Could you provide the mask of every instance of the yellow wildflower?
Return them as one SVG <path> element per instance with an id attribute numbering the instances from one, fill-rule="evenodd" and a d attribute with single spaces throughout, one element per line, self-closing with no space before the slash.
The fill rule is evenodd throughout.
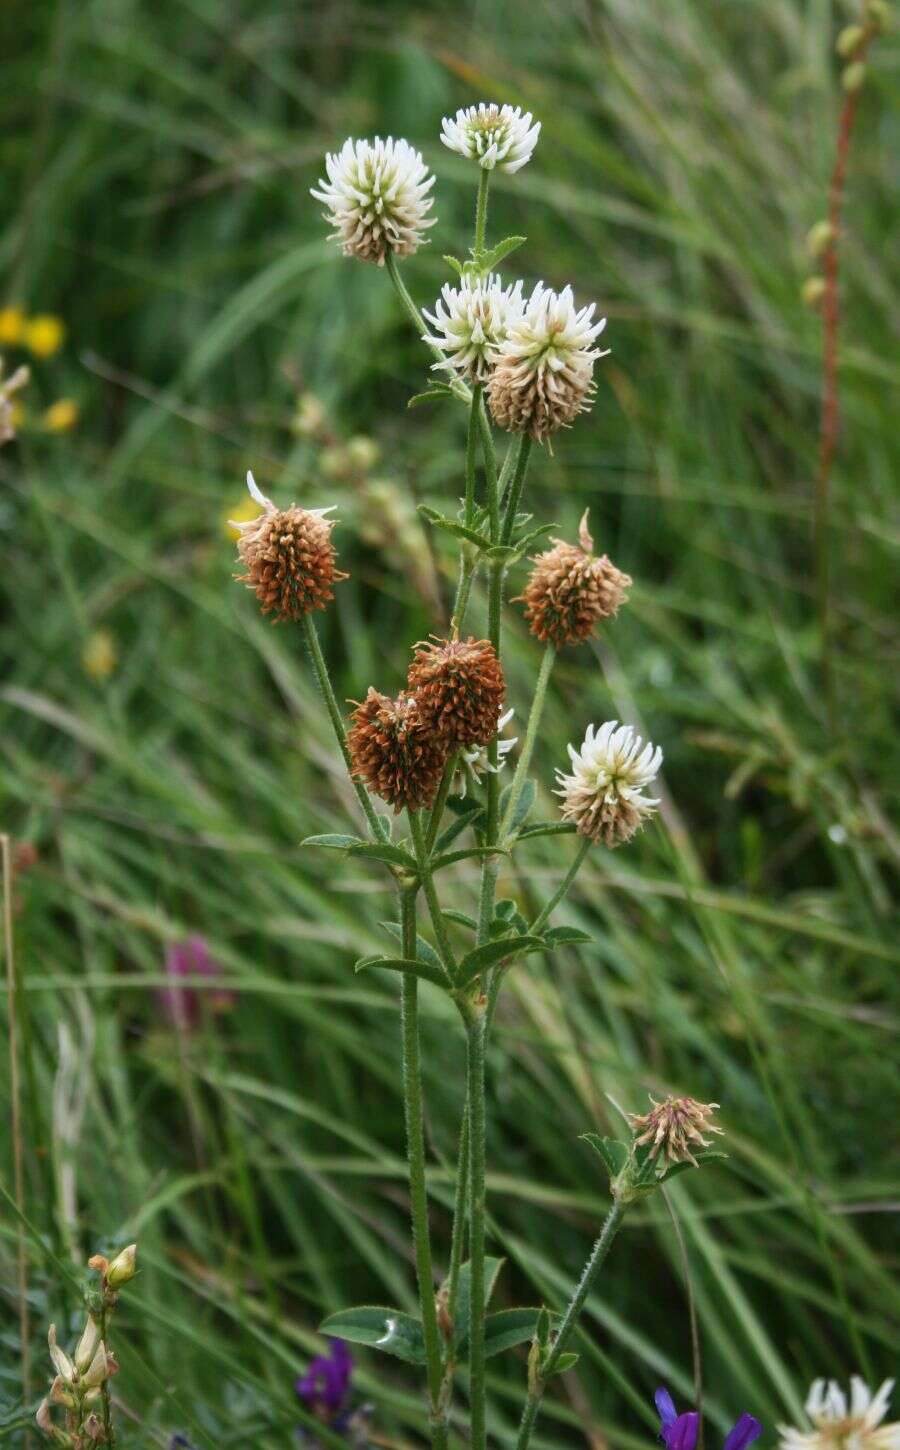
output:
<path id="1" fill-rule="evenodd" d="M 118 662 L 118 651 L 114 637 L 108 629 L 101 628 L 94 631 L 87 640 L 82 655 L 83 668 L 90 678 L 97 681 L 104 681 L 114 673 Z"/>
<path id="2" fill-rule="evenodd" d="M 241 530 L 236 525 L 249 522 L 256 518 L 261 512 L 259 504 L 254 501 L 252 497 L 246 496 L 225 511 L 222 516 L 223 528 L 230 538 L 236 540 L 240 538 Z"/>
<path id="3" fill-rule="evenodd" d="M 37 357 L 48 357 L 56 353 L 62 346 L 66 335 L 65 325 L 61 319 L 51 314 L 42 314 L 26 319 L 23 329 L 23 340 L 26 347 Z"/>
<path id="4" fill-rule="evenodd" d="M 23 311 L 19 308 L 14 306 L 6 306 L 0 310 L 0 345 L 16 345 L 21 341 L 25 318 Z"/>
<path id="5" fill-rule="evenodd" d="M 42 417 L 43 426 L 48 432 L 59 433 L 67 431 L 77 423 L 79 416 L 79 408 L 77 403 L 69 398 L 63 398 L 58 400 L 45 410 Z"/>

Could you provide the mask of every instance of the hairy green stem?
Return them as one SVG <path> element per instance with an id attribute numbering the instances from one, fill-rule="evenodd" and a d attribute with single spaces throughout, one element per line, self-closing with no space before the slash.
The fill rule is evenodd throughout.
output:
<path id="1" fill-rule="evenodd" d="M 401 276 L 394 253 L 389 248 L 386 254 L 386 269 L 403 307 L 420 339 L 424 337 L 427 330 L 423 318 Z M 455 396 L 469 404 L 471 397 L 470 389 L 458 377 L 449 377 L 445 375 L 443 380 Z M 441 350 L 427 343 L 432 354 L 442 369 L 446 369 L 446 359 Z"/>
<path id="2" fill-rule="evenodd" d="M 481 407 L 482 391 L 482 384 L 475 384 L 473 388 L 467 435 L 465 467 L 465 525 L 471 529 L 473 523 L 475 507 L 476 475 L 476 464 L 479 433 L 479 415 Z"/>
<path id="3" fill-rule="evenodd" d="M 467 1076 L 469 1132 L 469 1243 L 470 1265 L 470 1325 L 469 1348 L 470 1383 L 470 1444 L 473 1450 L 486 1450 L 485 1325 L 485 1144 L 486 1134 L 485 1111 L 485 1043 L 486 1015 L 483 1006 L 474 1008 L 467 1024 Z"/>
<path id="4" fill-rule="evenodd" d="M 511 543 L 515 520 L 525 480 L 533 442 L 530 434 L 521 434 L 515 456 L 515 466 L 507 498 L 500 543 L 507 546 Z"/>
<path id="5" fill-rule="evenodd" d="M 456 963 L 449 940 L 429 865 L 429 856 L 419 812 L 409 809 L 407 814 L 422 886 L 437 940 L 438 952 L 445 970 L 451 983 L 456 980 Z"/>
<path id="6" fill-rule="evenodd" d="M 547 644 L 539 672 L 522 750 L 516 768 L 510 789 L 509 798 L 500 833 L 501 841 L 513 818 L 528 772 L 543 711 L 548 686 L 556 655 L 555 646 Z"/>
<path id="7" fill-rule="evenodd" d="M 489 187 L 491 174 L 490 169 L 482 168 L 480 175 L 476 206 L 474 249 L 476 255 L 484 249 L 486 232 Z"/>
<path id="8" fill-rule="evenodd" d="M 592 844 L 590 838 L 584 837 L 581 842 L 574 860 L 567 873 L 557 890 L 528 927 L 529 934 L 539 934 L 557 906 L 567 894 Z"/>
<path id="9" fill-rule="evenodd" d="M 109 1386 L 109 1379 L 104 1379 L 100 1387 L 101 1407 L 104 1435 L 104 1443 L 115 1448 L 116 1442 L 116 1437 L 112 1419 Z M 99 1325 L 101 1342 L 105 1351 L 109 1348 L 107 1339 L 108 1327 L 108 1308 L 104 1296 L 101 1300 L 99 1315 Z"/>
<path id="10" fill-rule="evenodd" d="M 568 1305 L 553 1346 L 544 1364 L 531 1382 L 516 1444 L 516 1450 L 527 1450 L 540 1407 L 546 1384 L 552 1376 L 572 1336 L 579 1316 L 623 1219 L 625 1208 L 618 1199 L 614 1199 L 576 1288 Z"/>
<path id="11" fill-rule="evenodd" d="M 424 1123 L 418 1016 L 418 980 L 412 973 L 402 973 L 401 997 L 403 1059 L 402 1071 L 413 1239 L 424 1341 L 432 1421 L 432 1444 L 435 1450 L 446 1444 L 446 1427 L 441 1428 L 438 1418 L 443 1376 L 440 1333 L 438 1327 L 430 1237 L 425 1169 Z M 400 907 L 403 953 L 409 960 L 416 956 L 416 887 L 400 891 Z"/>
<path id="12" fill-rule="evenodd" d="M 493 437 L 482 394 L 477 411 L 477 421 L 485 468 L 491 544 L 496 545 L 500 543 L 500 518 L 498 476 L 496 454 Z"/>
<path id="13" fill-rule="evenodd" d="M 464 551 L 460 558 L 460 572 L 450 629 L 451 637 L 458 636 L 462 629 L 468 605 L 473 580 L 477 570 L 477 562 L 470 561 Z"/>
<path id="14" fill-rule="evenodd" d="M 438 791 L 430 816 L 426 837 L 426 848 L 428 855 L 432 852 L 456 768 L 457 760 L 457 753 L 453 752 L 445 765 Z"/>
<path id="15" fill-rule="evenodd" d="M 302 617 L 302 624 L 307 645 L 320 690 L 325 702 L 332 724 L 350 779 L 375 840 L 384 839 L 376 811 L 367 792 L 353 774 L 352 765 L 343 718 L 334 693 L 311 612 Z"/>

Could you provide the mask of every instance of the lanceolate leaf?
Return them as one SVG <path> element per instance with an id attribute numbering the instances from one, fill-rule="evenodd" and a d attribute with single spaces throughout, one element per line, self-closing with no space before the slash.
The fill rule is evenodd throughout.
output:
<path id="1" fill-rule="evenodd" d="M 305 846 L 316 846 L 331 849 L 349 849 L 355 846 L 366 844 L 362 839 L 352 835 L 330 833 L 318 835 L 313 835 L 304 839 L 301 844 Z"/>
<path id="2" fill-rule="evenodd" d="M 418 959 L 442 972 L 441 961 L 436 951 L 425 938 L 417 933 L 416 944 L 416 955 Z M 380 927 L 402 946 L 402 929 L 399 923 L 395 922 L 384 921 L 379 923 Z"/>
<path id="3" fill-rule="evenodd" d="M 410 974 L 446 989 L 449 984 L 446 976 L 442 969 L 434 967 L 420 960 L 395 957 L 381 956 L 376 954 L 359 959 L 355 964 L 354 970 L 357 972 L 370 969 L 384 969 Z"/>
<path id="4" fill-rule="evenodd" d="M 580 1135 L 601 1157 L 611 1178 L 617 1177 L 628 1160 L 630 1149 L 625 1143 L 609 1138 L 602 1137 L 592 1133 Z"/>
<path id="5" fill-rule="evenodd" d="M 466 539 L 483 550 L 490 547 L 490 540 L 474 530 L 464 525 L 445 517 L 429 506 L 420 503 L 417 511 L 435 527 L 439 528 L 457 537 Z"/>
<path id="6" fill-rule="evenodd" d="M 320 1326 L 320 1332 L 336 1338 L 371 1347 L 393 1355 L 410 1364 L 423 1365 L 426 1361 L 424 1337 L 420 1321 L 398 1310 L 379 1306 L 361 1306 L 340 1311 L 328 1317 Z"/>
<path id="7" fill-rule="evenodd" d="M 519 834 L 518 840 L 534 839 L 545 836 L 575 833 L 576 827 L 572 822 L 541 822 L 525 826 Z"/>
<path id="8" fill-rule="evenodd" d="M 535 1308 L 518 1308 L 501 1311 L 486 1316 L 485 1325 L 485 1354 L 489 1357 L 519 1344 L 531 1341 L 535 1335 L 541 1310 Z M 468 1345 L 468 1334 L 458 1342 L 458 1351 L 464 1355 Z M 560 1316 L 553 1316 L 554 1327 L 558 1327 Z"/>
<path id="9" fill-rule="evenodd" d="M 509 853 L 498 846 L 484 847 L 473 846 L 444 854 L 432 860 L 430 867 L 432 872 L 436 871 L 460 861 L 498 854 L 506 855 Z"/>
<path id="10" fill-rule="evenodd" d="M 522 787 L 515 809 L 507 830 L 509 836 L 515 835 L 523 824 L 534 805 L 536 797 L 536 788 L 533 780 L 527 779 Z M 511 785 L 503 791 L 500 802 L 500 819 L 504 821 Z"/>
<path id="11" fill-rule="evenodd" d="M 446 850 L 459 835 L 469 826 L 474 824 L 477 818 L 483 814 L 483 808 L 480 804 L 472 803 L 464 812 L 458 815 L 457 819 L 438 836 L 435 842 L 435 853 L 440 853 Z"/>
<path id="12" fill-rule="evenodd" d="M 468 1339 L 471 1308 L 471 1265 L 467 1262 L 461 1266 L 459 1277 L 456 1310 L 454 1325 L 454 1342 L 457 1347 Z M 485 1309 L 490 1302 L 499 1273 L 506 1260 L 486 1255 L 484 1262 L 485 1290 Z"/>
<path id="13" fill-rule="evenodd" d="M 544 943 L 539 936 L 511 936 L 498 941 L 490 942 L 474 949 L 463 958 L 459 965 L 458 986 L 465 986 L 484 969 L 508 957 L 525 954 L 541 949 Z"/>
<path id="14" fill-rule="evenodd" d="M 499 242 L 489 250 L 483 250 L 474 255 L 473 262 L 480 272 L 488 273 L 498 266 L 506 257 L 519 248 L 526 242 L 527 238 L 523 236 L 512 235 Z M 449 257 L 444 259 L 450 261 Z"/>
<path id="15" fill-rule="evenodd" d="M 552 948 L 564 945 L 586 943 L 592 940 L 590 935 L 576 928 L 562 926 L 546 930 L 543 935 L 546 945 Z"/>
<path id="16" fill-rule="evenodd" d="M 351 847 L 351 854 L 380 861 L 386 864 L 403 866 L 408 871 L 415 873 L 418 869 L 415 859 L 409 852 L 398 846 L 386 843 L 362 842 Z"/>

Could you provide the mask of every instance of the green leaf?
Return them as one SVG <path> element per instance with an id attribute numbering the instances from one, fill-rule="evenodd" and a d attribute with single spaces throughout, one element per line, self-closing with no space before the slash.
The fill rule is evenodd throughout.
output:
<path id="1" fill-rule="evenodd" d="M 484 969 L 508 957 L 515 955 L 523 955 L 541 949 L 543 945 L 542 938 L 526 935 L 508 937 L 501 940 L 487 943 L 468 953 L 459 963 L 458 986 L 465 986 Z"/>
<path id="2" fill-rule="evenodd" d="M 604 1137 L 591 1133 L 580 1135 L 600 1156 L 611 1178 L 616 1178 L 624 1167 L 628 1159 L 630 1151 L 629 1146 L 617 1140 Z"/>
<path id="3" fill-rule="evenodd" d="M 560 1355 L 559 1359 L 550 1377 L 567 1372 L 578 1362 L 580 1355 L 575 1352 L 567 1351 Z"/>
<path id="4" fill-rule="evenodd" d="M 576 928 L 561 926 L 543 932 L 544 941 L 549 947 L 553 948 L 564 945 L 587 943 L 592 942 L 592 937 L 587 933 Z"/>
<path id="5" fill-rule="evenodd" d="M 512 235 L 497 243 L 494 247 L 487 250 L 482 250 L 473 256 L 473 262 L 480 272 L 490 272 L 502 262 L 506 257 L 519 248 L 526 242 L 527 238 L 523 236 Z"/>
<path id="6" fill-rule="evenodd" d="M 550 1315 L 546 1307 L 542 1307 L 539 1312 L 536 1323 L 534 1337 L 543 1350 L 549 1346 L 549 1339 L 551 1324 Z"/>
<path id="7" fill-rule="evenodd" d="M 428 505 L 420 504 L 417 507 L 419 513 L 435 527 L 443 530 L 458 538 L 463 538 L 477 546 L 481 551 L 490 548 L 490 540 L 475 530 L 442 515 Z"/>
<path id="8" fill-rule="evenodd" d="M 447 385 L 436 383 L 425 390 L 409 397 L 406 408 L 411 409 L 434 402 L 454 397 L 452 389 Z"/>
<path id="9" fill-rule="evenodd" d="M 441 914 L 447 920 L 466 927 L 474 932 L 478 930 L 478 925 L 474 918 L 458 910 L 449 908 L 443 910 Z"/>
<path id="10" fill-rule="evenodd" d="M 519 841 L 545 836 L 575 833 L 576 827 L 572 822 L 542 822 L 529 826 L 524 827 L 517 837 Z"/>
<path id="11" fill-rule="evenodd" d="M 455 257 L 449 254 L 444 254 L 443 259 L 456 273 L 459 278 L 463 277 L 466 264 L 460 261 Z"/>
<path id="12" fill-rule="evenodd" d="M 457 862 L 472 858 L 482 858 L 494 855 L 509 855 L 508 851 L 498 846 L 471 846 L 447 853 L 432 859 L 429 869 L 433 873 Z"/>
<path id="13" fill-rule="evenodd" d="M 379 835 L 384 842 L 390 843 L 392 838 L 393 818 L 391 815 L 386 815 L 376 812 L 375 818 Z"/>
<path id="14" fill-rule="evenodd" d="M 483 807 L 477 803 L 467 803 L 467 808 L 464 812 L 458 813 L 457 819 L 436 838 L 434 849 L 438 854 L 443 851 L 469 826 L 474 825 L 476 818 L 483 814 Z"/>
<path id="15" fill-rule="evenodd" d="M 515 1346 L 532 1340 L 535 1336 L 539 1319 L 543 1311 L 535 1308 L 514 1308 L 487 1315 L 485 1321 L 485 1355 L 489 1357 Z M 460 1341 L 458 1348 L 463 1353 L 468 1347 L 468 1333 Z M 555 1325 L 560 1322 L 560 1316 L 554 1316 Z"/>
<path id="16" fill-rule="evenodd" d="M 720 1151 L 712 1150 L 704 1150 L 695 1154 L 696 1166 L 701 1167 L 712 1161 L 724 1161 L 730 1158 L 728 1154 Z M 656 1180 L 660 1184 L 664 1183 L 676 1175 L 694 1167 L 690 1162 L 679 1162 L 670 1166 L 665 1173 Z"/>
<path id="17" fill-rule="evenodd" d="M 558 528 L 559 524 L 551 523 L 540 526 L 515 540 L 515 548 L 518 555 L 522 555 L 538 541 L 553 530 Z"/>
<path id="18" fill-rule="evenodd" d="M 510 837 L 518 833 L 519 828 L 523 825 L 534 805 L 536 797 L 536 788 L 534 782 L 527 778 L 523 786 L 512 817 L 507 828 L 507 833 Z M 501 821 L 505 820 L 505 816 L 510 793 L 512 789 L 511 785 L 506 787 L 501 796 L 499 807 L 499 813 Z"/>
<path id="19" fill-rule="evenodd" d="M 510 545 L 496 545 L 489 547 L 486 551 L 486 557 L 493 562 L 504 563 L 508 563 L 519 557 L 521 552 L 518 547 Z"/>
<path id="20" fill-rule="evenodd" d="M 416 954 L 418 959 L 442 972 L 442 966 L 439 956 L 427 940 L 417 933 L 416 942 Z M 399 923 L 390 921 L 383 921 L 378 924 L 382 929 L 402 946 L 402 929 Z"/>
<path id="21" fill-rule="evenodd" d="M 398 865 L 413 873 L 417 873 L 418 867 L 415 858 L 407 851 L 400 847 L 386 843 L 376 843 L 363 842 L 353 845 L 350 849 L 353 855 L 381 861 L 387 864 Z"/>
<path id="22" fill-rule="evenodd" d="M 422 960 L 397 957 L 390 957 L 375 954 L 358 959 L 354 966 L 355 972 L 376 968 L 410 974 L 439 986 L 446 990 L 449 985 L 447 977 L 442 968 L 435 968 Z"/>
<path id="23" fill-rule="evenodd" d="M 412 1316 L 395 1309 L 378 1306 L 360 1306 L 339 1311 L 325 1319 L 319 1327 L 321 1333 L 381 1350 L 413 1365 L 423 1365 L 426 1361 L 424 1337 L 420 1321 Z"/>
<path id="24" fill-rule="evenodd" d="M 330 849 L 349 849 L 353 847 L 366 844 L 362 839 L 351 835 L 331 833 L 309 836 L 302 841 L 302 846 L 318 846 Z"/>
<path id="25" fill-rule="evenodd" d="M 454 1344 L 457 1348 L 467 1341 L 470 1323 L 471 1303 L 471 1266 L 468 1261 L 460 1267 L 454 1327 Z M 498 1276 L 506 1260 L 485 1255 L 484 1264 L 485 1294 L 484 1307 L 486 1309 L 492 1296 Z"/>

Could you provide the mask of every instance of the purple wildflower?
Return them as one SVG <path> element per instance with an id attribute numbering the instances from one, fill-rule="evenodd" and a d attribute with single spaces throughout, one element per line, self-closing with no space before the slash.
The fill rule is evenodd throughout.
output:
<path id="1" fill-rule="evenodd" d="M 216 1012 L 228 1010 L 234 1005 L 235 993 L 224 988 L 207 991 L 179 985 L 178 979 L 188 977 L 217 978 L 221 970 L 210 954 L 204 939 L 197 934 L 170 945 L 166 953 L 165 972 L 173 984 L 162 989 L 158 995 L 160 1005 L 171 1026 L 181 1031 L 194 1032 L 201 1023 L 203 1005 Z"/>
<path id="2" fill-rule="evenodd" d="M 679 1415 L 670 1392 L 662 1386 L 656 1392 L 654 1398 L 657 1410 L 660 1416 L 660 1438 L 668 1450 L 695 1450 L 699 1428 L 699 1414 L 695 1411 L 688 1411 Z M 725 1438 L 723 1450 L 745 1450 L 762 1432 L 762 1424 L 749 1413 L 743 1412 Z"/>
<path id="3" fill-rule="evenodd" d="M 345 1342 L 339 1339 L 332 1339 L 329 1355 L 315 1356 L 304 1375 L 296 1380 L 295 1387 L 298 1394 L 306 1403 L 311 1412 L 327 1424 L 341 1429 L 346 1419 L 344 1412 L 351 1384 L 353 1364 L 353 1359 Z"/>

